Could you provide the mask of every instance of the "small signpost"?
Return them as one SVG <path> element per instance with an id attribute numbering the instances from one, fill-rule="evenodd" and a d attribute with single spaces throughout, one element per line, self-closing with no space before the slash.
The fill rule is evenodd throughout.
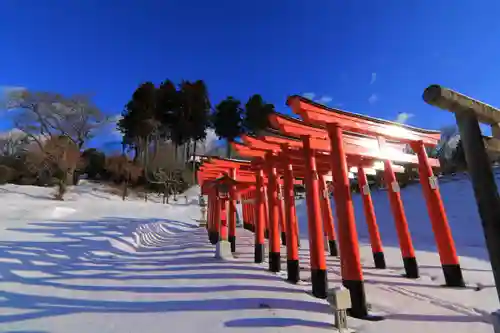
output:
<path id="1" fill-rule="evenodd" d="M 328 293 L 327 300 L 333 309 L 334 313 L 335 320 L 334 325 L 338 330 L 339 332 L 344 333 L 350 332 L 350 331 L 347 325 L 347 311 L 352 305 L 349 290 L 345 288 L 341 287 L 337 287 L 329 290 Z"/>
<path id="2" fill-rule="evenodd" d="M 198 201 L 200 208 L 201 217 L 199 221 L 199 227 L 206 227 L 207 223 L 207 206 L 206 202 L 205 197 L 204 195 L 200 195 Z"/>

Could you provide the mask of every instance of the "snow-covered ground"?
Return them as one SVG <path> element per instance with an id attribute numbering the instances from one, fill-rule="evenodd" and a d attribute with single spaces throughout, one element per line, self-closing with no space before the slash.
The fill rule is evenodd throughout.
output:
<path id="1" fill-rule="evenodd" d="M 253 264 L 253 236 L 247 231 L 238 229 L 238 256 L 233 262 L 219 262 L 214 259 L 214 250 L 207 240 L 206 231 L 196 227 L 200 209 L 195 205 L 198 188 L 188 190 L 188 204 L 182 197 L 177 203 L 162 205 L 156 197 L 146 203 L 139 199 L 130 199 L 124 202 L 119 197 L 108 194 L 102 186 L 85 182 L 71 190 L 65 202 L 51 201 L 52 189 L 10 185 L 0 186 L 0 198 L 3 209 L 0 216 L 0 332 L 36 333 L 55 332 L 213 332 L 228 331 L 306 332 L 332 330 L 333 317 L 327 303 L 309 295 L 307 241 L 302 241 L 301 256 L 302 278 L 306 281 L 298 286 L 283 281 L 285 274 L 272 274 L 266 271 L 266 265 Z M 492 332 L 488 314 L 499 307 L 470 183 L 464 178 L 457 181 L 442 182 L 441 187 L 464 272 L 469 288 L 459 290 L 442 287 L 441 271 L 424 202 L 417 185 L 401 190 L 422 274 L 418 281 L 401 278 L 402 264 L 385 191 L 372 191 L 389 270 L 373 270 L 359 196 L 354 195 L 359 236 L 363 242 L 362 250 L 367 297 L 373 311 L 387 317 L 381 322 L 371 322 L 349 319 L 349 325 L 361 332 L 440 332 L 451 329 L 455 332 Z M 329 258 L 329 280 L 332 287 L 340 283 L 338 258 Z M 306 224 L 304 202 L 297 202 L 302 238 Z"/>

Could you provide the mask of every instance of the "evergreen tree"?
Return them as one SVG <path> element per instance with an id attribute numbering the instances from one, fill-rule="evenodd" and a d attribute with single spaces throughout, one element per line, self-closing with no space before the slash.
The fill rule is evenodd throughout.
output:
<path id="1" fill-rule="evenodd" d="M 269 115 L 275 112 L 275 108 L 273 104 L 267 104 L 259 94 L 255 94 L 249 98 L 245 106 L 245 112 L 243 122 L 243 126 L 246 132 L 252 134 L 256 134 L 260 131 L 266 129 L 269 125 Z"/>
<path id="2" fill-rule="evenodd" d="M 227 157 L 231 157 L 231 143 L 244 132 L 242 121 L 243 111 L 240 101 L 232 97 L 228 97 L 217 105 L 212 118 L 213 126 L 217 135 L 227 141 Z"/>
<path id="3" fill-rule="evenodd" d="M 157 90 L 154 84 L 149 81 L 140 85 L 133 94 L 132 99 L 126 104 L 125 109 L 122 114 L 122 118 L 118 123 L 118 129 L 124 134 L 123 143 L 135 149 L 134 162 L 138 159 L 146 148 L 144 144 L 147 140 L 148 136 L 152 134 L 158 127 L 158 122 L 156 119 L 157 107 L 156 109 L 157 99 Z"/>

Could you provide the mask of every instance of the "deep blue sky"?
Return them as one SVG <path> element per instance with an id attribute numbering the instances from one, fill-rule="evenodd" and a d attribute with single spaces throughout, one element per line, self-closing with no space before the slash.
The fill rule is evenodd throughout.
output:
<path id="1" fill-rule="evenodd" d="M 439 83 L 500 107 L 500 26 L 497 21 L 500 13 L 500 2 L 495 0 L 475 2 L 468 0 L 388 0 L 384 1 L 352 0 L 337 1 L 333 0 L 173 1 L 90 0 L 58 1 L 54 0 L 38 1 L 0 1 L 0 87 L 18 86 L 63 93 L 91 93 L 101 108 L 110 115 L 119 113 L 139 83 L 148 80 L 158 83 L 163 80 L 205 79 L 214 103 L 230 94 L 244 100 L 254 93 L 260 93 L 280 111 L 286 112 L 285 100 L 287 95 L 314 93 L 316 98 L 347 110 L 393 120 L 402 112 L 414 115 L 407 120 L 409 124 L 436 129 L 453 122 L 452 115 L 425 105 L 420 95 L 429 84 Z M 1 122 L 6 127 L 6 119 Z"/>

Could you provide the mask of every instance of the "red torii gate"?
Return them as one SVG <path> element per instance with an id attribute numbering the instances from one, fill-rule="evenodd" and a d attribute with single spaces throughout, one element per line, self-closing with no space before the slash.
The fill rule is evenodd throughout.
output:
<path id="1" fill-rule="evenodd" d="M 340 239 L 342 275 L 343 284 L 350 290 L 352 302 L 351 316 L 366 317 L 367 311 L 362 272 L 360 262 L 356 228 L 350 194 L 347 167 L 357 168 L 358 180 L 361 191 L 376 267 L 385 268 L 385 263 L 364 169 L 373 166 L 373 162 L 383 160 L 383 168 L 407 276 L 411 278 L 418 278 L 418 268 L 394 172 L 396 168 L 390 161 L 405 163 L 418 163 L 420 178 L 436 238 L 447 286 L 464 286 L 462 274 L 432 168 L 439 165 L 438 161 L 427 157 L 423 146 L 436 146 L 440 133 L 410 127 L 356 114 L 330 109 L 294 95 L 287 101 L 294 112 L 303 118 L 306 122 L 276 114 L 270 116 L 271 123 L 282 135 L 265 135 L 258 138 L 242 137 L 245 144 L 233 143 L 234 148 L 242 155 L 254 158 L 256 199 L 255 209 L 256 239 L 255 262 L 262 262 L 264 237 L 260 237 L 263 232 L 264 211 L 263 207 L 264 167 L 268 177 L 270 244 L 270 270 L 279 270 L 279 242 L 276 204 L 278 172 L 284 176 L 284 196 L 286 207 L 285 218 L 287 234 L 287 259 L 289 279 L 294 280 L 294 267 L 298 271 L 297 238 L 293 224 L 295 216 L 294 207 L 293 184 L 290 180 L 299 175 L 305 179 L 307 198 L 313 293 L 316 297 L 326 298 L 327 288 L 326 263 L 323 248 L 323 227 L 328 230 L 333 224 L 332 213 L 328 214 L 329 200 L 326 206 L 319 194 L 324 187 L 324 181 L 319 182 L 319 174 L 332 173 Z M 404 144 L 410 144 L 417 155 L 405 154 L 402 150 Z M 323 226 L 321 221 L 320 211 L 323 212 Z"/>
<path id="2" fill-rule="evenodd" d="M 281 151 L 281 159 L 288 159 L 288 163 L 292 167 L 294 176 L 299 176 L 304 177 L 310 168 L 303 168 L 304 151 L 302 148 L 294 150 L 290 149 L 289 146 L 298 147 L 302 147 L 302 142 L 298 139 L 264 135 L 259 138 L 247 136 L 241 136 L 246 145 L 235 143 L 233 145 L 238 153 L 245 156 L 263 157 L 266 150 L 276 152 Z M 383 255 L 381 242 L 374 216 L 373 207 L 371 203 L 371 199 L 367 196 L 365 207 L 371 211 L 367 213 L 368 219 L 368 226 L 370 233 L 376 268 L 385 268 L 385 260 Z M 334 227 L 330 204 L 327 194 L 323 194 L 320 199 L 320 204 L 323 221 L 323 226 L 328 239 L 330 254 L 335 256 L 337 252 Z M 357 174 L 361 176 L 360 183 L 363 187 L 367 183 L 365 173 L 363 168 L 374 164 L 368 159 L 361 161 L 358 155 L 361 154 L 359 150 L 354 150 L 355 160 L 350 155 L 350 161 L 359 167 L 362 171 Z M 321 154 L 316 154 L 317 171 L 322 175 L 328 173 L 331 168 L 329 160 L 328 162 L 329 155 Z M 326 187 L 323 179 L 319 184 L 320 193 L 324 193 Z M 295 280 L 291 276 L 295 276 L 295 272 L 288 270 L 289 280 Z M 317 242 L 311 237 L 311 246 Z M 398 167 L 396 171 L 403 171 L 403 167 Z M 287 257 L 289 261 L 299 259 Z M 405 156 L 405 160 L 411 159 L 411 156 Z M 311 262 L 313 268 L 316 262 Z M 317 251 L 322 251 L 318 246 Z M 329 148 L 323 147 L 323 151 Z M 272 143 L 268 141 L 273 141 L 278 143 Z M 287 206 L 294 206 L 289 204 L 287 202 Z M 286 170 L 286 167 L 279 170 Z M 350 154 L 354 151 L 349 150 Z M 311 258 L 316 257 L 312 254 Z M 314 234 L 310 233 L 310 237 Z"/>
<path id="3" fill-rule="evenodd" d="M 380 152 L 384 161 L 385 175 L 391 206 L 396 224 L 405 267 L 408 277 L 418 277 L 418 269 L 399 192 L 399 187 L 394 176 L 391 160 L 403 162 L 404 154 L 398 153 L 389 146 L 388 140 L 409 144 L 416 153 L 416 161 L 410 160 L 406 161 L 411 163 L 418 162 L 420 179 L 436 240 L 447 286 L 464 286 L 463 278 L 455 248 L 437 184 L 437 180 L 432 171 L 432 166 L 438 166 L 439 162 L 428 158 L 424 146 L 436 146 L 440 136 L 438 132 L 424 130 L 397 124 L 365 116 L 350 114 L 339 110 L 329 109 L 298 96 L 291 96 L 287 102 L 293 112 L 301 116 L 308 125 L 322 125 L 324 133 L 318 133 L 317 127 L 309 126 L 311 130 L 302 134 L 321 139 L 328 138 L 330 142 L 333 181 L 335 189 L 334 193 L 337 215 L 339 222 L 340 234 L 344 235 L 346 239 L 341 239 L 341 253 L 356 256 L 359 263 L 359 251 L 355 245 L 357 239 L 353 210 L 348 185 L 346 155 L 348 155 L 348 141 L 343 131 L 352 131 L 374 137 L 378 142 Z M 362 285 L 362 273 L 360 265 L 352 265 L 346 264 L 345 273 L 343 268 L 343 282 L 350 290 L 353 297 L 353 309 L 360 299 L 364 298 L 364 291 Z M 363 314 L 367 309 L 360 302 L 357 307 L 358 314 Z M 290 133 L 284 125 L 281 130 L 287 134 L 297 133 L 297 127 Z"/>
<path id="4" fill-rule="evenodd" d="M 220 239 L 227 240 L 231 243 L 231 248 L 232 252 L 236 252 L 236 206 L 237 194 L 243 194 L 252 190 L 255 186 L 255 178 L 251 170 L 251 166 L 250 162 L 218 158 L 210 158 L 209 161 L 205 161 L 198 171 L 198 179 L 201 184 L 202 190 L 202 194 L 208 195 L 209 215 L 207 226 L 209 233 L 209 239 L 212 244 L 216 244 Z M 225 210 L 226 201 L 229 201 L 229 219 L 227 218 Z M 227 188 L 226 193 L 221 193 L 221 186 Z M 235 180 L 238 173 L 238 181 Z M 229 234 L 228 231 L 228 223 L 229 225 Z"/>
<path id="5" fill-rule="evenodd" d="M 209 194 L 209 206 L 219 207 L 210 203 L 219 196 L 212 181 L 216 180 L 216 185 L 224 185 L 227 187 L 237 186 L 229 192 L 229 197 L 224 199 L 230 203 L 229 210 L 229 236 L 227 237 L 231 244 L 232 251 L 235 252 L 236 248 L 236 213 L 235 202 L 241 197 L 250 202 L 255 195 L 256 176 L 254 171 L 255 166 L 247 161 L 217 158 L 212 157 L 202 165 L 198 172 L 198 177 L 199 181 L 202 185 L 202 194 Z M 207 226 L 211 243 L 216 244 L 219 239 L 226 239 L 227 229 L 227 221 L 224 203 L 220 208 L 221 212 L 214 215 L 209 211 L 209 222 Z M 244 224 L 246 228 L 254 231 L 255 227 L 255 218 L 253 210 L 249 207 L 248 203 L 243 203 Z M 263 178 L 263 187 L 268 183 L 267 178 Z M 286 244 L 285 232 L 282 236 L 283 244 Z M 267 219 L 264 220 L 267 228 Z M 293 183 L 301 183 L 299 180 Z M 281 222 L 285 219 L 281 216 Z M 220 225 L 218 220 L 221 220 Z"/>

